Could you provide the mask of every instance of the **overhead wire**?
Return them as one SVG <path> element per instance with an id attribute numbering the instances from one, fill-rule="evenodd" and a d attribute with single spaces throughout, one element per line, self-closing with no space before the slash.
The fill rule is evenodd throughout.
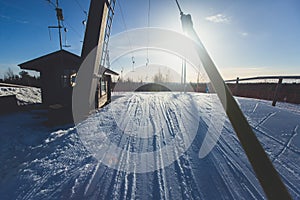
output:
<path id="1" fill-rule="evenodd" d="M 85 27 L 87 19 L 88 15 L 88 13 L 87 12 L 79 2 L 78 0 L 75 0 L 76 3 L 83 13 L 84 13 L 85 17 L 85 18 L 82 22 L 82 23 Z"/>
<path id="2" fill-rule="evenodd" d="M 72 26 L 65 20 L 64 22 L 75 34 L 76 32 L 76 35 L 80 38 L 82 38 L 82 35 Z"/>
<path id="3" fill-rule="evenodd" d="M 131 53 L 132 64 L 133 70 L 134 72 L 135 58 L 133 52 L 132 44 L 128 33 L 128 29 L 126 23 L 124 15 L 122 8 L 120 4 L 120 1 L 116 1 L 120 12 L 123 25 L 125 30 L 126 36 L 128 40 L 129 45 Z"/>
<path id="4" fill-rule="evenodd" d="M 82 11 L 85 15 L 87 18 L 87 12 L 83 7 L 78 1 L 79 0 L 75 0 L 75 1 L 78 6 Z"/>
<path id="5" fill-rule="evenodd" d="M 56 7 L 55 3 L 54 3 L 50 0 L 45 0 L 50 4 L 48 5 L 52 5 L 55 9 Z"/>
<path id="6" fill-rule="evenodd" d="M 147 48 L 146 52 L 147 50 L 146 66 L 148 66 L 149 62 L 149 36 L 150 20 L 150 13 L 151 7 L 150 0 L 148 0 L 148 11 L 147 26 L 148 30 L 147 31 Z"/>
<path id="7" fill-rule="evenodd" d="M 62 26 L 64 28 L 65 36 L 65 45 L 63 46 L 67 47 L 70 45 L 66 45 L 66 39 L 67 41 L 66 36 L 67 28 L 73 31 L 78 38 L 82 39 L 82 34 L 78 33 L 80 32 L 78 31 L 69 23 L 68 22 L 65 18 L 62 22 L 61 20 Z M 54 3 L 50 0 L 45 0 L 49 3 L 48 5 L 52 8 L 56 9 L 56 4 Z M 80 3 L 76 0 L 75 0 L 80 9 L 81 9 L 86 16 L 87 16 L 87 13 L 83 8 Z M 51 38 L 52 40 L 50 31 L 49 29 L 49 35 L 51 41 Z"/>
<path id="8" fill-rule="evenodd" d="M 183 15 L 183 12 L 178 1 L 179 0 L 175 0 L 176 3 L 180 13 L 180 15 Z"/>

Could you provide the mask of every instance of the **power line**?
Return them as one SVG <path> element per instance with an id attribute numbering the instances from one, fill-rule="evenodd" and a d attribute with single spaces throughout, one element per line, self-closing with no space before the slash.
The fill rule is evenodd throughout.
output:
<path id="1" fill-rule="evenodd" d="M 56 3 L 54 3 L 50 0 L 46 0 L 48 3 L 55 7 L 56 14 L 57 20 L 57 26 L 48 26 L 49 29 L 54 28 L 54 29 L 58 29 L 59 38 L 60 50 L 62 50 L 62 38 L 61 29 L 64 28 L 61 24 L 64 20 L 63 13 L 62 9 L 59 6 L 59 2 L 60 1 L 56 0 Z"/>
<path id="2" fill-rule="evenodd" d="M 50 7 L 54 8 L 54 10 L 56 10 L 58 16 L 58 9 L 60 9 L 61 11 L 60 23 L 62 24 L 56 27 L 52 26 L 47 27 L 49 28 L 49 33 L 50 39 L 51 41 L 51 37 L 50 28 L 63 28 L 64 30 L 64 39 L 65 44 L 61 46 L 65 47 L 69 47 L 71 45 L 67 45 L 67 38 L 66 36 L 67 32 L 67 27 L 70 29 L 71 30 L 76 34 L 77 37 L 81 39 L 82 38 L 82 34 L 79 33 L 71 24 L 66 21 L 62 15 L 62 9 L 59 8 L 58 5 L 58 0 L 56 0 L 56 4 L 50 0 L 46 0 L 49 4 Z M 76 1 L 76 2 L 80 8 L 80 10 L 81 8 L 86 16 L 87 16 L 87 13 L 80 4 L 77 0 Z M 67 26 L 66 28 L 65 24 Z M 62 37 L 61 35 L 60 38 Z M 60 40 L 62 40 L 61 38 Z"/>

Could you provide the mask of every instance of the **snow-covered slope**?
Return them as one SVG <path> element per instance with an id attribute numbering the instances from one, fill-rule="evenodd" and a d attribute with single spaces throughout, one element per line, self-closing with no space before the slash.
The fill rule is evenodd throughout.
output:
<path id="1" fill-rule="evenodd" d="M 12 114 L 5 116 L 0 116 L 0 137 L 1 141 L 0 152 L 0 195 L 1 199 L 265 199 L 264 194 L 230 124 L 219 105 L 216 96 L 207 94 L 153 93 L 130 93 L 114 95 L 114 100 L 110 105 L 93 114 L 76 128 L 72 127 L 59 127 L 58 131 L 42 126 L 43 118 L 36 112 Z M 282 107 L 272 107 L 268 102 L 239 97 L 238 101 L 260 140 L 283 179 L 294 199 L 300 199 L 300 132 L 299 128 L 300 122 L 299 112 L 289 110 Z M 206 134 L 215 134 L 214 139 L 219 137 L 213 130 L 217 130 L 220 123 L 224 125 L 217 143 L 208 155 L 200 158 L 199 153 Z M 147 152 L 155 152 L 154 157 L 143 164 L 134 155 L 139 155 Z M 148 165 L 153 165 L 152 169 L 158 169 L 144 173 L 138 170 Z M 120 147 L 125 151 L 114 151 L 106 145 L 109 141 L 111 145 Z M 172 152 L 159 150 L 170 144 Z M 195 137 L 189 135 L 197 126 Z M 102 157 L 94 151 L 99 150 L 103 153 Z M 193 138 L 189 147 L 188 138 Z M 169 163 L 177 155 L 178 159 Z M 294 106 L 296 111 L 300 107 Z"/>
<path id="2" fill-rule="evenodd" d="M 19 105 L 32 104 L 37 103 L 41 103 L 41 93 L 40 88 L 30 87 L 19 88 L 11 87 L 0 87 L 0 96 L 12 95 L 16 95 Z"/>

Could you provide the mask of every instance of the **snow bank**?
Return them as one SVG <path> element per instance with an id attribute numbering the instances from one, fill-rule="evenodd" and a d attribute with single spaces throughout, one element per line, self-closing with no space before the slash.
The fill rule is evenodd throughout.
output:
<path id="1" fill-rule="evenodd" d="M 41 92 L 40 88 L 28 87 L 24 88 L 6 87 L 0 87 L 0 96 L 15 95 L 16 95 L 17 100 L 19 105 L 33 104 L 37 103 L 41 103 Z"/>

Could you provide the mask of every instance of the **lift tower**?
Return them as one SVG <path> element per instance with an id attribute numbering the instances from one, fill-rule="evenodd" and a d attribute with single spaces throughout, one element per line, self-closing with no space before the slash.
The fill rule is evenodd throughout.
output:
<path id="1" fill-rule="evenodd" d="M 91 0 L 85 34 L 82 48 L 81 57 L 82 64 L 79 70 L 80 75 L 76 81 L 76 82 L 81 83 L 76 85 L 77 89 L 73 91 L 73 100 L 75 99 L 77 101 L 73 102 L 73 108 L 76 107 L 76 111 L 75 116 L 82 116 L 78 119 L 74 119 L 75 121 L 79 121 L 84 118 L 88 115 L 90 111 L 94 110 L 95 106 L 95 94 L 98 82 L 101 76 L 101 72 L 104 67 L 104 60 L 107 56 L 106 57 L 108 43 L 110 32 L 112 25 L 112 18 L 114 13 L 115 1 L 117 0 Z M 82 70 L 83 73 L 80 72 Z"/>

